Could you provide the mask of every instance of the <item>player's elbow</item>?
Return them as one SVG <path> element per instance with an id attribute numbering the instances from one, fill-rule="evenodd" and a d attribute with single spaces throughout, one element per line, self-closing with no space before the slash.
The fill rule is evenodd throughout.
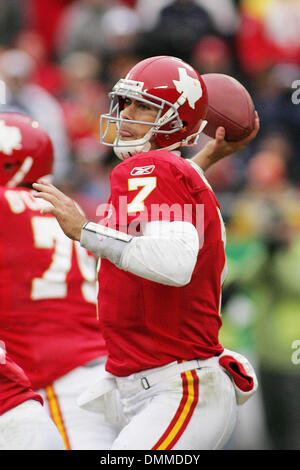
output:
<path id="1" fill-rule="evenodd" d="M 191 276 L 184 278 L 182 278 L 184 277 L 175 279 L 173 278 L 169 280 L 171 281 L 167 284 L 174 287 L 183 287 L 189 284 L 190 280 L 191 280 Z"/>
<path id="2" fill-rule="evenodd" d="M 188 269 L 184 274 L 179 280 L 179 285 L 180 287 L 188 285 L 190 282 L 193 274 L 193 270 L 195 269 Z"/>
<path id="3" fill-rule="evenodd" d="M 170 273 L 169 278 L 170 284 L 168 285 L 171 285 L 175 287 L 182 287 L 188 285 L 190 282 L 193 274 L 194 268 L 194 263 L 188 263 L 183 268 L 182 264 L 177 266 L 177 269 L 174 269 L 172 273 Z"/>
<path id="4" fill-rule="evenodd" d="M 173 249 L 172 257 L 170 256 L 165 260 L 164 267 L 164 272 L 166 279 L 168 279 L 168 284 L 177 287 L 182 287 L 188 285 L 191 281 L 197 259 L 197 251 L 191 247 L 181 241 L 177 243 L 176 249 Z"/>

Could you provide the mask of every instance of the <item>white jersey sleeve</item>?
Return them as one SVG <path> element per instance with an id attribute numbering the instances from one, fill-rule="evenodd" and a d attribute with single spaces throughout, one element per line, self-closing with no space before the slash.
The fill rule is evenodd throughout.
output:
<path id="1" fill-rule="evenodd" d="M 145 278 L 159 283 L 174 286 L 182 286 L 189 283 L 196 263 L 199 247 L 198 235 L 194 226 L 188 222 L 175 221 L 171 222 L 167 221 L 154 221 L 145 223 L 142 228 L 143 232 L 143 236 L 133 238 L 130 244 L 127 245 L 122 254 L 120 262 L 120 268 Z"/>

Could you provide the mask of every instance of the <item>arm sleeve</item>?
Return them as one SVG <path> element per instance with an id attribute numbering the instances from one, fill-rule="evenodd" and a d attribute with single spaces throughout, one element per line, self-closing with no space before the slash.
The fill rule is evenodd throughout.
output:
<path id="1" fill-rule="evenodd" d="M 190 282 L 197 259 L 199 248 L 199 241 L 196 228 L 190 223 L 177 221 L 172 222 L 166 221 L 154 221 L 143 224 L 143 236 L 134 238 L 124 249 L 120 259 L 119 267 L 134 274 L 152 281 L 171 286 L 184 286 Z"/>
<path id="2" fill-rule="evenodd" d="M 129 237 L 125 235 L 129 239 L 119 239 L 125 237 L 123 233 L 113 230 L 106 233 L 102 231 L 102 235 L 97 234 L 97 223 L 93 231 L 82 230 L 81 245 L 101 257 L 106 258 L 113 263 L 120 269 L 127 271 L 146 279 L 163 284 L 173 286 L 182 286 L 189 283 L 196 263 L 199 249 L 199 240 L 196 228 L 188 222 L 174 221 L 142 222 L 142 237 Z"/>

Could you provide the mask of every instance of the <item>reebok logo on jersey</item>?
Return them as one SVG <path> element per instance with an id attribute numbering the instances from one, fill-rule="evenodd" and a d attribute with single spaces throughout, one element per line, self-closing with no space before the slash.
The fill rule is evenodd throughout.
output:
<path id="1" fill-rule="evenodd" d="M 2 119 L 0 122 L 0 151 L 7 155 L 11 155 L 14 150 L 18 150 L 22 148 L 21 144 L 22 136 L 20 131 L 18 127 L 12 126 L 7 126 Z"/>
<path id="2" fill-rule="evenodd" d="M 149 166 L 135 167 L 132 169 L 130 174 L 133 176 L 149 175 L 150 174 L 154 171 L 155 165 L 147 165 Z"/>

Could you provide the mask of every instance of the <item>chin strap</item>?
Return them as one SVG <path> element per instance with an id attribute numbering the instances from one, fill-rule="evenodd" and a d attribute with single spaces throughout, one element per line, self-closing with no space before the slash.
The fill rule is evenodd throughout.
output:
<path id="1" fill-rule="evenodd" d="M 130 140 L 131 144 L 130 146 L 126 145 L 127 141 L 118 140 L 118 144 L 122 144 L 119 146 L 114 146 L 113 149 L 115 154 L 119 159 L 124 160 L 135 155 L 136 154 L 150 151 L 151 147 L 150 141 L 144 142 L 145 138 L 144 136 L 144 138 L 131 141 Z"/>
<path id="2" fill-rule="evenodd" d="M 153 128 L 150 128 L 149 130 L 142 138 L 134 140 L 129 141 L 125 141 L 119 138 L 119 133 L 115 140 L 113 148 L 115 154 L 120 160 L 124 160 L 135 155 L 139 153 L 147 152 L 151 149 L 151 145 L 150 140 L 153 134 Z M 120 116 L 121 118 L 123 111 L 121 111 Z M 119 123 L 117 125 L 119 128 Z"/>

